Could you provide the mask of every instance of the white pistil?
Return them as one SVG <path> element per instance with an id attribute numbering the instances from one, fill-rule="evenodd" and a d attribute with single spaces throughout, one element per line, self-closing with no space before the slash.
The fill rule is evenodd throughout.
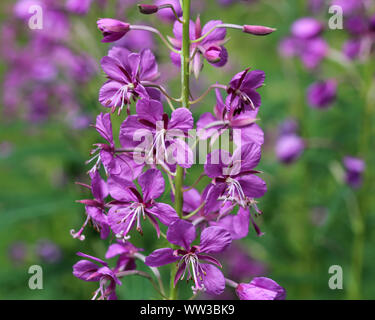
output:
<path id="1" fill-rule="evenodd" d="M 127 95 L 129 91 L 130 90 L 134 89 L 134 84 L 131 83 L 129 84 L 124 85 L 118 89 L 115 93 L 109 100 L 109 101 L 113 101 L 113 100 L 116 96 L 116 99 L 114 103 L 114 107 L 116 107 L 119 102 L 120 98 L 121 100 L 121 105 L 119 109 L 120 112 L 123 108 L 125 104 L 125 97 L 128 98 Z"/>
<path id="2" fill-rule="evenodd" d="M 199 260 L 197 256 L 192 253 L 188 253 L 183 256 L 182 257 L 178 265 L 179 268 L 184 261 L 185 263 L 185 268 L 183 274 L 180 278 L 182 281 L 187 273 L 187 280 L 193 279 L 195 286 L 191 286 L 194 294 L 198 291 L 204 291 L 205 289 L 203 284 L 199 285 L 199 278 L 202 282 L 203 279 L 200 268 L 199 264 Z"/>
<path id="3" fill-rule="evenodd" d="M 224 204 L 228 201 L 233 201 L 233 200 L 237 201 L 240 205 L 244 207 L 245 205 L 246 196 L 245 196 L 241 186 L 239 182 L 238 181 L 230 177 L 226 179 L 227 186 L 228 184 L 227 191 L 228 195 L 226 196 L 224 200 Z"/>
<path id="4" fill-rule="evenodd" d="M 131 208 L 130 212 L 126 213 L 122 219 L 118 222 L 118 224 L 122 224 L 123 223 L 131 216 L 130 220 L 126 229 L 117 234 L 116 235 L 117 238 L 122 238 L 126 240 L 130 239 L 130 236 L 126 236 L 132 226 L 135 220 L 137 221 L 137 230 L 141 232 L 142 232 L 142 230 L 140 220 L 142 216 L 144 220 L 146 217 L 144 209 L 144 204 L 140 203 L 134 203 L 129 207 Z"/>

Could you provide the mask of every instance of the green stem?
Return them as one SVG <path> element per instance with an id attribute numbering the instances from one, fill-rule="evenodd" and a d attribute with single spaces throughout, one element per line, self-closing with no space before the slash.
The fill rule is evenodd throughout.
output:
<path id="1" fill-rule="evenodd" d="M 182 107 L 189 108 L 189 96 L 190 92 L 189 85 L 189 79 L 190 75 L 189 70 L 190 46 L 189 28 L 190 16 L 190 0 L 183 0 L 182 4 L 183 10 L 183 24 L 182 39 L 181 62 L 181 97 Z M 183 194 L 183 190 L 184 170 L 181 166 L 177 166 L 175 181 L 175 209 L 180 218 L 182 218 Z M 174 286 L 174 279 L 177 269 L 176 265 L 174 263 L 171 268 L 170 291 L 170 299 L 175 300 L 178 296 L 177 286 L 178 285 Z"/>

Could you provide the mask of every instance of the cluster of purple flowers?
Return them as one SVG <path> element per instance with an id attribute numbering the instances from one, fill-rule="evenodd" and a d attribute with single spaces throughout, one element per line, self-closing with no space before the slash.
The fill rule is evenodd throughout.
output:
<path id="1" fill-rule="evenodd" d="M 68 123 L 75 129 L 85 128 L 89 125 L 90 119 L 81 109 L 79 105 L 79 98 L 75 89 L 77 84 L 82 85 L 88 82 L 97 72 L 96 61 L 86 53 L 72 48 L 71 16 L 62 5 L 54 1 L 40 0 L 36 1 L 24 0 L 18 0 L 11 9 L 13 19 L 4 22 L 1 31 L 1 41 L 8 45 L 1 46 L 0 53 L 8 68 L 3 81 L 3 97 L 4 112 L 7 116 L 16 115 L 31 122 L 40 122 L 50 118 L 57 113 L 64 115 Z M 30 10 L 31 6 L 39 6 L 42 10 L 42 29 L 29 29 L 28 24 L 33 14 Z M 27 42 L 24 41 L 24 33 L 27 33 Z"/>
<path id="2" fill-rule="evenodd" d="M 375 41 L 375 16 L 372 12 L 369 1 L 363 0 L 333 0 L 329 1 L 317 0 L 309 0 L 309 7 L 311 16 L 301 18 L 294 22 L 289 30 L 291 34 L 280 42 L 279 51 L 284 58 L 298 57 L 306 69 L 313 74 L 317 74 L 316 69 L 321 68 L 322 61 L 327 58 L 344 65 L 355 73 L 354 62 L 365 62 L 373 57 Z M 323 36 L 324 31 L 326 31 L 323 21 L 315 16 L 328 9 L 327 5 L 340 7 L 343 14 L 343 27 L 348 37 L 343 44 L 341 51 L 331 48 Z M 315 109 L 324 110 L 332 106 L 337 101 L 339 79 L 328 78 L 319 80 L 307 87 L 306 99 L 309 106 Z M 290 134 L 280 133 L 275 149 L 277 157 L 281 162 L 290 163 L 298 158 L 306 146 L 302 138 L 295 134 L 295 130 Z M 347 175 L 346 182 L 355 189 L 361 185 L 362 175 L 364 168 L 363 160 L 359 159 L 353 160 L 353 157 L 346 157 L 343 163 Z"/>
<path id="3" fill-rule="evenodd" d="M 99 91 L 99 102 L 110 112 L 98 114 L 95 129 L 105 141 L 95 144 L 90 161 L 93 165 L 89 171 L 91 185 L 79 183 L 92 192 L 92 198 L 78 201 L 86 206 L 86 219 L 79 231 L 71 230 L 72 237 L 84 240 L 83 231 L 89 222 L 99 231 L 102 239 L 106 239 L 112 233 L 118 240 L 108 248 L 105 258 L 119 257 L 113 269 L 104 260 L 81 253 L 84 258 L 73 266 L 73 274 L 82 280 L 99 282 L 99 287 L 93 298 L 106 299 L 116 299 L 116 286 L 121 285 L 120 277 L 136 274 L 152 279 L 148 273 L 138 270 L 135 261 L 140 260 L 148 266 L 158 281 L 158 291 L 162 297 L 166 298 L 158 267 L 171 264 L 174 287 L 183 279 L 192 281 L 193 295 L 203 291 L 213 295 L 222 295 L 226 285 L 234 287 L 240 299 L 285 299 L 285 290 L 270 278 L 256 278 L 249 284 L 238 284 L 224 277 L 221 264 L 213 255 L 224 252 L 234 240 L 246 238 L 251 222 L 258 236 L 263 235 L 254 219 L 262 213 L 257 206 L 258 200 L 267 192 L 266 183 L 258 176 L 261 172 L 256 169 L 260 161 L 263 141 L 263 131 L 255 122 L 261 103 L 261 97 L 258 91 L 264 83 L 265 75 L 263 71 L 247 69 L 235 75 L 227 85 L 214 84 L 199 98 L 195 100 L 171 97 L 158 81 L 159 69 L 154 55 L 150 49 L 145 48 L 136 53 L 115 44 L 101 61 L 101 66 L 108 79 Z M 207 22 L 202 28 L 200 18 L 190 22 L 189 39 L 184 38 L 183 13 L 178 1 L 157 1 L 151 5 L 139 5 L 140 12 L 147 14 L 169 12 L 162 18 L 175 20 L 173 27 L 174 38 L 166 38 L 155 28 L 142 25 L 133 25 L 119 20 L 106 18 L 98 20 L 98 28 L 103 34 L 103 42 L 120 42 L 134 31 L 152 32 L 160 37 L 170 50 L 172 62 L 177 65 L 189 64 L 189 70 L 198 77 L 205 61 L 216 67 L 221 67 L 226 63 L 228 56 L 224 46 L 227 28 L 232 28 L 256 35 L 267 35 L 275 29 L 259 26 L 226 24 L 218 20 Z M 164 237 L 168 242 L 167 248 L 159 247 L 145 257 L 131 242 L 135 230 L 142 235 L 148 222 L 155 228 L 157 238 Z M 179 183 L 194 162 L 194 150 L 197 143 L 210 140 L 210 151 L 205 159 L 204 170 L 195 184 L 189 187 Z M 204 113 L 196 124 L 199 133 L 193 138 L 194 119 L 188 105 L 200 102 L 211 89 L 216 89 L 217 102 L 214 108 L 214 114 Z M 231 153 L 221 148 L 215 150 L 212 145 L 228 130 L 237 148 Z M 117 140 L 113 136 L 111 113 L 126 117 L 120 127 Z M 168 181 L 175 207 L 160 200 L 166 192 L 166 181 Z M 201 193 L 194 187 L 205 175 L 210 181 Z M 187 43 L 189 47 L 188 61 L 182 52 Z M 165 99 L 172 111 L 168 113 L 163 104 Z M 183 102 L 183 107 L 175 108 L 175 104 Z M 194 143 L 190 144 L 185 141 L 192 138 Z M 171 287 L 171 298 L 176 298 Z M 226 95 L 224 100 L 220 90 Z"/>

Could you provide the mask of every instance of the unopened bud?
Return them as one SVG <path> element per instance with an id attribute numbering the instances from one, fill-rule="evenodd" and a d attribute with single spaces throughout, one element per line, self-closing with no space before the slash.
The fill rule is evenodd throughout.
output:
<path id="1" fill-rule="evenodd" d="M 98 27 L 102 33 L 103 37 L 102 42 L 113 42 L 118 40 L 124 36 L 130 29 L 130 24 L 115 19 L 105 18 L 103 19 L 99 19 L 97 22 Z"/>
<path id="2" fill-rule="evenodd" d="M 262 36 L 267 35 L 275 31 L 276 31 L 276 29 L 264 26 L 252 25 L 244 25 L 243 28 L 243 32 L 248 33 L 255 35 Z"/>
<path id="3" fill-rule="evenodd" d="M 212 63 L 216 63 L 220 61 L 221 59 L 221 48 L 216 46 L 212 46 L 205 51 L 204 55 L 207 60 L 208 61 Z"/>
<path id="4" fill-rule="evenodd" d="M 143 4 L 138 4 L 139 11 L 143 14 L 153 14 L 157 12 L 158 12 L 159 8 L 157 5 Z"/>

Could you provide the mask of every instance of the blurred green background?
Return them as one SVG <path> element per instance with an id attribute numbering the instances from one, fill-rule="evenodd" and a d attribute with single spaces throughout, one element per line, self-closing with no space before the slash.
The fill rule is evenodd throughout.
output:
<path id="1" fill-rule="evenodd" d="M 263 100 L 259 115 L 266 137 L 262 160 L 258 168 L 265 172 L 263 176 L 268 186 L 268 192 L 259 205 L 264 214 L 257 220 L 265 236 L 258 238 L 253 230 L 240 242 L 252 256 L 267 266 L 267 275 L 287 289 L 288 299 L 344 299 L 360 284 L 360 298 L 375 299 L 375 236 L 372 230 L 375 226 L 374 184 L 372 184 L 374 155 L 373 117 L 367 120 L 371 123 L 371 145 L 361 146 L 364 102 L 350 83 L 340 83 L 337 103 L 329 110 L 321 111 L 308 108 L 305 99 L 305 90 L 317 77 L 305 71 L 299 61 L 287 61 L 280 58 L 278 52 L 279 41 L 288 34 L 291 23 L 298 18 L 308 15 L 306 1 L 290 0 L 257 1 L 252 4 L 236 3 L 226 7 L 219 6 L 215 0 L 205 1 L 192 0 L 193 5 L 199 2 L 202 7 L 200 14 L 202 23 L 212 19 L 220 19 L 228 23 L 265 25 L 277 28 L 277 32 L 267 37 L 254 37 L 232 30 L 228 31 L 229 65 L 221 70 L 205 64 L 199 85 L 192 78 L 192 87 L 201 92 L 212 82 L 227 83 L 233 75 L 247 67 L 265 70 L 267 85 L 260 90 Z M 74 201 L 90 196 L 74 181 L 89 182 L 85 172 L 89 169 L 84 163 L 88 158 L 92 144 L 102 140 L 93 128 L 74 131 L 58 118 L 43 123 L 31 124 L 16 118 L 0 117 L 0 143 L 8 143 L 9 147 L 0 154 L 0 299 L 89 299 L 97 284 L 84 282 L 72 277 L 72 265 L 79 260 L 75 252 L 80 251 L 103 258 L 110 239 L 103 241 L 90 227 L 85 230 L 86 240 L 82 242 L 71 237 L 69 233 L 70 229 L 78 229 L 85 219 L 84 207 Z M 286 166 L 276 160 L 274 148 L 278 124 L 289 116 L 298 119 L 302 136 L 309 141 L 323 139 L 335 147 L 308 148 L 296 163 Z M 77 45 L 93 56 L 98 63 L 108 50 L 108 45 L 100 42 L 101 36 L 96 27 L 97 17 L 115 17 L 113 1 L 109 1 L 110 5 L 103 11 L 94 4 L 87 16 L 71 18 L 74 26 L 84 26 L 92 36 L 85 39 L 78 33 L 73 35 Z M 345 154 L 362 155 L 366 160 L 365 183 L 359 191 L 354 191 L 336 179 L 333 175 Z M 97 93 L 105 79 L 101 72 L 81 90 L 79 106 L 94 117 L 100 112 L 107 111 L 97 102 Z M 119 299 L 142 299 L 157 298 L 147 280 L 129 277 L 118 290 Z M 133 4 L 122 13 L 117 11 L 117 17 L 125 16 L 127 21 L 146 21 L 158 26 L 168 35 L 172 35 L 170 24 L 161 24 L 155 16 L 140 16 Z M 51 241 L 59 247 L 61 256 L 56 262 L 46 262 L 36 253 L 38 245 L 43 240 Z M 30 290 L 28 286 L 28 268 L 35 264 L 42 265 L 44 273 L 44 290 Z M 331 290 L 328 286 L 330 265 L 342 265 L 344 278 L 343 290 Z M 153 229 L 146 228 L 144 237 L 134 234 L 134 245 L 147 248 L 145 255 L 157 246 Z M 338 65 L 326 61 L 319 72 L 321 77 L 346 78 L 345 70 Z M 346 32 L 338 30 L 325 33 L 331 46 L 340 49 Z M 211 111 L 215 100 L 211 93 L 205 101 L 193 109 L 195 120 L 204 112 Z M 363 245 L 363 270 L 360 283 L 353 283 L 353 274 L 358 266 L 355 253 L 362 250 Z M 159 42 L 156 52 L 159 64 L 169 63 L 168 53 Z M 7 9 L 12 2 L 7 0 L 0 3 L 2 22 L 12 19 Z M 357 215 L 364 215 L 364 229 L 359 232 L 353 224 Z M 193 182 L 202 168 L 194 168 L 189 171 L 187 182 Z M 169 87 L 174 96 L 179 94 L 178 79 L 170 82 Z M 357 66 L 365 80 L 369 69 L 374 71 L 374 66 Z M 4 75 L 7 65 L 1 62 L 0 77 Z M 123 116 L 115 120 L 115 135 Z M 168 269 L 163 270 L 168 281 Z M 20 260 L 14 257 L 15 252 L 19 254 Z M 188 294 L 183 292 L 181 297 L 187 298 Z M 163 200 L 168 201 L 168 191 Z M 203 188 L 206 179 L 198 187 Z M 251 277 L 242 280 L 249 282 Z"/>

